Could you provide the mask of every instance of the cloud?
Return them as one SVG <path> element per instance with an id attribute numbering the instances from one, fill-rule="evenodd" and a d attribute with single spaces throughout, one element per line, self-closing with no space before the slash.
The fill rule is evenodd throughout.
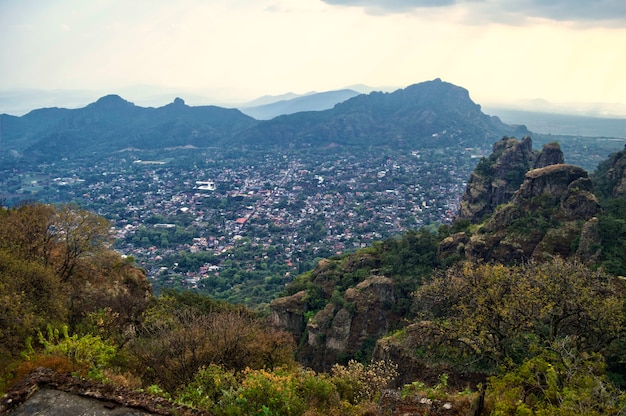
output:
<path id="1" fill-rule="evenodd" d="M 384 10 L 391 12 L 398 12 L 410 10 L 418 8 L 429 7 L 440 7 L 452 5 L 456 3 L 456 0 L 322 0 L 329 4 L 335 5 L 354 6 Z"/>
<path id="2" fill-rule="evenodd" d="M 535 17 L 542 17 L 557 20 L 574 20 L 578 21 L 611 20 L 621 20 L 622 23 L 626 23 L 626 2 L 623 0 L 597 0 L 593 1 L 585 0 L 554 0 L 547 2 L 544 0 L 532 0 L 528 1 L 509 1 L 511 7 Z"/>
<path id="3" fill-rule="evenodd" d="M 473 15 L 475 11 L 480 11 L 484 19 L 495 22 L 502 22 L 506 17 L 515 16 L 519 18 L 541 18 L 559 21 L 594 22 L 612 24 L 626 24 L 626 0 L 554 0 L 550 1 L 540 0 L 323 0 L 327 4 L 334 5 L 362 7 L 369 13 L 378 14 L 404 13 L 427 8 L 444 8 L 454 6 L 463 6 L 469 10 L 469 15 Z"/>

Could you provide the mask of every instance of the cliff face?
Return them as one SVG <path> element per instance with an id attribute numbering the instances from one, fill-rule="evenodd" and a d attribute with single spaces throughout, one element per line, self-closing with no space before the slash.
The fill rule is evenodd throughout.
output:
<path id="1" fill-rule="evenodd" d="M 599 194 L 605 197 L 621 198 L 626 197 L 626 148 L 623 150 L 613 154 L 605 161 L 599 165 L 594 177 L 594 182 Z"/>
<path id="2" fill-rule="evenodd" d="M 329 370 L 331 366 L 345 357 L 353 356 L 368 348 L 373 348 L 375 341 L 386 334 L 398 322 L 399 316 L 392 310 L 396 300 L 393 279 L 381 276 L 371 276 L 358 284 L 354 287 L 347 289 L 341 302 L 330 302 L 310 319 L 306 325 L 302 346 L 299 350 L 298 357 L 300 362 L 317 370 Z M 271 308 L 276 311 L 273 303 Z"/>
<path id="3" fill-rule="evenodd" d="M 557 142 L 546 144 L 540 152 L 533 152 L 531 139 L 527 137 L 521 141 L 505 137 L 494 145 L 492 155 L 480 162 L 471 177 L 462 200 L 457 222 L 464 220 L 474 224 L 481 224 L 473 235 L 465 232 L 452 235 L 440 242 L 440 255 L 442 259 L 452 255 L 460 255 L 472 261 L 497 261 L 508 263 L 556 255 L 567 257 L 577 255 L 588 261 L 598 255 L 590 249 L 597 242 L 593 222 L 586 225 L 599 211 L 599 203 L 593 192 L 593 185 L 586 171 L 578 167 L 564 164 L 564 156 Z M 623 170 L 609 169 L 608 177 L 623 175 Z"/>
<path id="4" fill-rule="evenodd" d="M 275 300 L 270 304 L 271 311 L 270 320 L 273 325 L 291 333 L 298 347 L 297 358 L 304 365 L 318 371 L 328 371 L 336 362 L 343 362 L 351 358 L 364 358 L 370 355 L 377 339 L 387 334 L 391 329 L 399 326 L 399 322 L 407 306 L 398 305 L 399 296 L 404 299 L 409 295 L 406 288 L 399 287 L 394 278 L 380 274 L 382 268 L 380 250 L 368 249 L 355 253 L 335 258 L 321 260 L 315 269 L 300 276 L 299 280 L 295 282 L 290 295 Z"/>
<path id="5" fill-rule="evenodd" d="M 590 251 L 597 234 L 593 231 L 595 222 L 594 216 L 600 212 L 600 206 L 596 197 L 592 192 L 593 187 L 586 171 L 578 167 L 565 164 L 556 164 L 532 170 L 525 174 L 524 181 L 508 203 L 501 206 L 470 236 L 465 232 L 447 238 L 440 245 L 440 255 L 445 256 L 451 253 L 460 253 L 472 261 L 494 261 L 510 263 L 532 259 L 542 260 L 551 256 L 571 257 L 577 256 L 590 261 L 597 253 Z"/>
<path id="6" fill-rule="evenodd" d="M 519 141 L 514 138 L 505 137 L 493 145 L 493 151 L 489 158 L 482 159 L 471 176 L 465 193 L 462 198 L 457 221 L 467 220 L 471 223 L 479 223 L 494 212 L 497 206 L 510 202 L 512 197 L 523 181 L 526 173 L 532 169 L 564 163 L 564 157 L 558 143 L 549 143 L 539 152 L 533 151 L 531 137 L 526 137 Z"/>
<path id="7" fill-rule="evenodd" d="M 532 150 L 532 141 L 529 136 L 520 141 L 516 139 L 505 137 L 494 144 L 492 153 L 489 158 L 481 160 L 475 170 L 471 175 L 466 191 L 462 199 L 457 220 L 468 220 L 473 223 L 480 221 L 489 215 L 498 205 L 508 202 L 521 182 L 525 173 L 534 165 L 536 157 Z"/>
<path id="8" fill-rule="evenodd" d="M 305 328 L 304 316 L 306 305 L 305 297 L 307 296 L 307 291 L 299 291 L 293 295 L 276 299 L 271 304 L 271 309 L 270 322 L 273 326 L 281 328 L 294 336 L 296 340 L 300 338 Z"/>

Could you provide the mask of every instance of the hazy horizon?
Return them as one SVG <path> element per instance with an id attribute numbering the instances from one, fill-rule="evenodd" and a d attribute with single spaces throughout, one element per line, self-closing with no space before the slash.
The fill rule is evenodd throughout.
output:
<path id="1" fill-rule="evenodd" d="M 56 90 L 18 89 L 0 91 L 0 114 L 8 114 L 14 116 L 22 116 L 36 109 L 55 107 L 73 109 L 84 107 L 107 95 L 117 95 L 130 102 L 142 107 L 160 107 L 169 104 L 176 98 L 182 98 L 186 104 L 191 106 L 214 105 L 229 108 L 241 108 L 295 98 L 328 91 L 288 91 L 277 95 L 266 94 L 247 101 L 232 99 L 219 99 L 202 95 L 197 92 L 145 86 L 122 88 L 118 91 Z M 550 102 L 540 98 L 533 99 L 497 102 L 475 102 L 483 107 L 484 112 L 495 115 L 498 109 L 502 109 L 604 118 L 626 118 L 626 104 L 610 103 Z M 372 87 L 364 85 L 349 85 L 344 88 L 367 94 L 372 91 L 391 92 L 409 86 L 393 87 Z"/>
<path id="2" fill-rule="evenodd" d="M 626 5 L 623 0 L 574 0 L 545 3 L 535 0 L 391 0 L 240 0 L 158 2 L 110 0 L 45 2 L 40 0 L 27 0 L 0 2 L 0 94 L 15 90 L 95 92 L 90 102 L 107 93 L 116 93 L 142 106 L 146 93 L 126 94 L 126 90 L 156 88 L 155 96 L 170 92 L 193 104 L 243 103 L 265 95 L 333 91 L 357 84 L 403 88 L 412 84 L 439 78 L 469 90 L 473 100 L 482 105 L 540 99 L 555 103 L 615 103 L 618 107 L 626 104 Z M 200 103 L 185 92 L 214 102 Z"/>

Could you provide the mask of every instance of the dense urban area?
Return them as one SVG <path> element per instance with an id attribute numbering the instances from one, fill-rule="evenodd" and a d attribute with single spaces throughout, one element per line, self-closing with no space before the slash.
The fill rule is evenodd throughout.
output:
<path id="1" fill-rule="evenodd" d="M 3 185 L 18 192 L 22 199 L 34 198 L 54 202 L 74 202 L 111 220 L 118 249 L 145 267 L 155 287 L 196 288 L 216 296 L 227 293 L 231 300 L 257 305 L 264 302 L 295 275 L 314 266 L 317 259 L 357 248 L 420 226 L 448 222 L 454 214 L 469 174 L 481 152 L 468 148 L 463 155 L 447 154 L 445 149 L 416 151 L 405 153 L 382 153 L 378 150 L 360 154 L 339 152 L 331 148 L 311 156 L 305 152 L 247 153 L 210 151 L 201 155 L 198 151 L 181 149 L 171 152 L 171 157 L 157 160 L 139 159 L 134 152 L 122 153 L 90 165 L 75 165 L 69 159 L 57 164 L 40 165 L 38 173 L 25 176 L 16 172 Z"/>

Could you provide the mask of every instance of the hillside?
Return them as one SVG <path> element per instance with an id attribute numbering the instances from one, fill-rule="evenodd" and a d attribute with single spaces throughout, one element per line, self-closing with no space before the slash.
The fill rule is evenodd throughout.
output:
<path id="1" fill-rule="evenodd" d="M 0 389 L 25 379 L 0 400 L 0 412 L 11 411 L 40 388 L 70 389 L 76 395 L 86 388 L 112 402 L 139 408 L 160 401 L 163 414 L 186 413 L 186 406 L 217 415 L 285 414 L 290 415 L 442 414 L 461 415 L 513 414 L 542 411 L 557 415 L 576 407 L 584 415 L 619 415 L 624 403 L 623 341 L 626 334 L 625 284 L 614 275 L 626 270 L 623 184 L 626 150 L 612 155 L 590 178 L 583 169 L 562 163 L 563 156 L 555 143 L 533 152 L 530 139 L 505 138 L 495 143 L 493 155 L 481 161 L 467 187 L 506 180 L 511 187 L 520 178 L 498 176 L 518 166 L 529 166 L 516 192 L 506 192 L 498 205 L 434 231 L 422 228 L 350 253 L 324 259 L 288 286 L 286 296 L 275 300 L 269 317 L 194 293 L 169 291 L 154 299 L 142 270 L 107 248 L 107 221 L 72 205 L 59 207 L 35 204 L 0 210 L 0 305 L 5 313 L 0 325 L 2 331 Z M 490 200 L 503 187 L 486 188 L 472 197 L 476 206 L 484 206 L 479 199 Z M 469 241 L 479 235 L 490 261 L 483 263 Z M 524 253 L 528 242 L 533 242 L 532 261 L 512 255 L 511 246 Z M 135 392 L 138 388 L 163 397 L 153 401 Z M 598 224 L 585 244 L 585 230 L 590 222 Z M 39 369 L 30 379 L 27 375 L 41 366 L 55 369 L 60 375 Z M 458 242 L 463 234 L 464 243 L 449 250 L 448 238 Z M 580 256 L 580 247 L 587 245 L 592 256 Z M 566 230 L 580 230 L 580 239 L 566 234 Z M 512 233 L 511 226 L 521 219 L 525 224 Z"/>

